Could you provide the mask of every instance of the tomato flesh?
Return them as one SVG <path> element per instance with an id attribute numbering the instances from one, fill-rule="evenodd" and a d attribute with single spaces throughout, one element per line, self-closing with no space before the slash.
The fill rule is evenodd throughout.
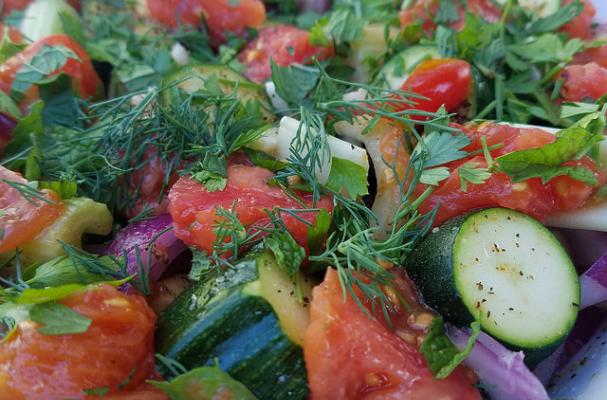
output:
<path id="1" fill-rule="evenodd" d="M 174 28 L 181 24 L 197 26 L 201 24 L 203 17 L 210 35 L 216 44 L 225 41 L 227 32 L 242 36 L 247 28 L 261 26 L 266 16 L 264 3 L 260 0 L 240 0 L 236 2 L 229 0 L 147 0 L 147 7 L 151 17 L 169 27 Z"/>
<path id="2" fill-rule="evenodd" d="M 74 87 L 82 98 L 96 97 L 101 87 L 101 82 L 86 51 L 77 42 L 65 35 L 61 34 L 46 37 L 28 46 L 26 49 L 5 61 L 0 67 L 0 90 L 6 93 L 9 93 L 16 74 L 24 64 L 30 62 L 33 57 L 45 46 L 63 46 L 70 49 L 78 56 L 79 60 L 73 59 L 68 59 L 64 66 L 51 74 L 52 75 L 63 73 L 72 78 Z M 25 95 L 29 102 L 33 101 L 38 98 L 37 88 L 34 87 Z"/>
<path id="3" fill-rule="evenodd" d="M 210 192 L 200 183 L 190 177 L 181 177 L 169 191 L 169 211 L 173 220 L 174 234 L 188 245 L 193 245 L 211 254 L 216 237 L 215 227 L 223 219 L 217 215 L 217 206 L 232 211 L 246 228 L 252 225 L 261 226 L 271 222 L 266 211 L 276 207 L 292 209 L 302 209 L 300 203 L 287 195 L 281 188 L 267 184 L 274 174 L 270 171 L 259 167 L 241 165 L 229 165 L 228 170 L 227 187 L 222 191 Z M 281 216 L 288 230 L 299 244 L 307 248 L 307 224 L 290 215 L 282 213 Z M 317 202 L 316 207 L 332 211 L 332 198 L 323 197 Z M 316 219 L 317 212 L 299 212 L 297 216 L 313 223 Z M 311 196 L 301 193 L 301 197 L 308 206 L 312 205 Z"/>
<path id="4" fill-rule="evenodd" d="M 562 74 L 564 81 L 561 93 L 562 98 L 567 101 L 571 101 L 578 102 L 578 101 L 597 100 L 602 96 L 607 93 L 607 67 L 603 67 L 594 62 L 583 65 L 573 65 L 567 66 Z"/>
<path id="5" fill-rule="evenodd" d="M 311 307 L 311 323 L 304 336 L 304 352 L 312 400 L 353 399 L 397 399 L 420 400 L 436 399 L 453 400 L 473 400 L 482 398 L 463 367 L 457 368 L 447 379 L 439 380 L 434 378 L 418 348 L 425 334 L 425 329 L 413 330 L 407 321 L 422 313 L 429 314 L 419 303 L 410 284 L 401 277 L 395 276 L 394 286 L 402 297 L 412 306 L 413 310 L 410 314 L 399 303 L 397 294 L 393 295 L 396 312 L 391 315 L 395 330 L 389 329 L 379 310 L 377 317 L 369 318 L 349 295 L 345 301 L 336 270 L 329 268 L 323 283 L 314 289 Z"/>
<path id="6" fill-rule="evenodd" d="M 505 173 L 495 172 L 485 183 L 477 185 L 468 184 L 466 193 L 462 191 L 458 167 L 467 162 L 477 163 L 479 167 L 487 167 L 484 156 L 475 156 L 449 164 L 454 172 L 448 179 L 440 183 L 434 192 L 421 206 L 419 210 L 423 213 L 431 211 L 435 206 L 440 206 L 435 221 L 436 226 L 451 218 L 473 209 L 499 206 L 518 210 L 541 220 L 551 213 L 579 208 L 592 194 L 596 188 L 566 176 L 559 176 L 543 184 L 539 178 L 533 178 L 522 182 L 514 183 Z M 496 157 L 513 151 L 539 147 L 556 141 L 555 136 L 540 129 L 526 128 L 516 128 L 505 125 L 487 123 L 477 127 L 463 128 L 463 132 L 471 138 L 472 144 L 465 149 L 472 152 L 481 149 L 480 138 L 485 136 L 489 146 L 501 143 L 506 146 L 491 152 L 492 156 Z M 596 170 L 595 164 L 587 157 L 577 161 L 566 163 L 566 165 L 581 166 Z M 604 181 L 602 174 L 594 173 L 599 181 Z M 418 193 L 423 189 L 418 188 Z"/>
<path id="7" fill-rule="evenodd" d="M 413 105 L 395 105 L 395 109 L 413 109 L 430 112 L 436 112 L 443 104 L 448 112 L 455 112 L 467 102 L 472 89 L 471 66 L 466 61 L 455 59 L 426 60 L 415 68 L 402 86 L 401 90 L 415 93 L 428 99 L 412 99 L 417 104 Z M 412 118 L 420 120 L 426 118 L 421 116 L 412 116 Z"/>
<path id="8" fill-rule="evenodd" d="M 591 1 L 589 0 L 580 0 L 583 4 L 584 7 L 582 13 L 561 28 L 561 31 L 569 34 L 573 38 L 578 38 L 584 40 L 590 40 L 593 36 L 593 19 L 596 14 L 596 10 Z M 565 0 L 561 6 L 565 6 L 573 2 L 575 0 Z"/>
<path id="9" fill-rule="evenodd" d="M 51 336 L 40 334 L 37 330 L 38 325 L 30 321 L 20 323 L 15 334 L 5 342 L 0 344 L 0 400 L 40 399 L 53 400 L 70 398 L 85 399 L 85 389 L 106 388 L 112 393 L 136 388 L 152 375 L 154 368 L 153 340 L 155 315 L 141 296 L 125 295 L 110 285 L 103 285 L 71 295 L 59 302 L 92 320 L 89 330 L 80 334 Z"/>
<path id="10" fill-rule="evenodd" d="M 39 199 L 27 199 L 16 189 L 7 182 L 20 185 L 25 185 L 29 182 L 18 174 L 0 166 L 0 253 L 14 250 L 23 243 L 34 238 L 45 228 L 53 223 L 63 211 L 64 207 L 58 195 L 53 190 L 42 190 L 42 194 L 47 200 L 46 202 Z"/>
<path id="11" fill-rule="evenodd" d="M 285 25 L 275 25 L 261 29 L 258 37 L 247 45 L 239 56 L 239 60 L 246 65 L 245 75 L 250 79 L 256 82 L 264 82 L 270 79 L 271 74 L 270 59 L 280 66 L 287 66 L 294 63 L 304 64 L 310 62 L 314 57 L 320 60 L 328 59 L 333 56 L 333 47 L 313 46 L 310 42 L 308 32 L 293 26 Z"/>

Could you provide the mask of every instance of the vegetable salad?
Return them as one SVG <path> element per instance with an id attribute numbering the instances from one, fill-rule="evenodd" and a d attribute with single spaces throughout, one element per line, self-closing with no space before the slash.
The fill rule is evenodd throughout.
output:
<path id="1" fill-rule="evenodd" d="M 337 0 L 9 0 L 1 2 L 0 75 L 0 400 L 39 399 L 429 399 L 549 399 L 555 377 L 605 319 L 597 304 L 607 301 L 607 145 L 604 139 L 607 86 L 607 39 L 589 0 L 407 0 L 403 1 Z"/>

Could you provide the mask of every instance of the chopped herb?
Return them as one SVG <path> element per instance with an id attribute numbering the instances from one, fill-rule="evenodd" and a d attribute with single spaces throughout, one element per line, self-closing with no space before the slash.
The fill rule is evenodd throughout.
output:
<path id="1" fill-rule="evenodd" d="M 30 312 L 30 317 L 32 321 L 42 324 L 42 326 L 38 328 L 38 332 L 45 335 L 62 335 L 83 333 L 87 331 L 92 321 L 90 318 L 86 317 L 81 314 L 74 311 L 70 308 L 60 303 L 44 303 L 33 306 Z"/>

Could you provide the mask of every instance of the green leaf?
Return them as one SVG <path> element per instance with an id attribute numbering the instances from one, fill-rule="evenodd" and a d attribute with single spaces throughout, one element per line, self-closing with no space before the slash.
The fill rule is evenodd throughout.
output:
<path id="1" fill-rule="evenodd" d="M 72 88 L 72 82 L 70 77 L 64 74 L 60 74 L 39 84 L 39 93 L 40 99 L 46 104 L 42 113 L 44 125 L 49 126 L 60 125 L 70 127 L 77 126 L 80 110 Z"/>
<path id="2" fill-rule="evenodd" d="M 194 369 L 177 377 L 170 382 L 148 381 L 149 383 L 165 392 L 173 400 L 210 400 L 222 398 L 240 400 L 256 400 L 256 397 L 241 383 L 235 380 L 229 375 L 216 366 L 211 367 L 202 367 Z"/>
<path id="3" fill-rule="evenodd" d="M 560 37 L 556 34 L 552 33 L 548 33 L 540 36 L 531 41 L 520 44 L 510 45 L 507 49 L 518 56 L 533 63 L 543 63 L 547 62 L 558 63 L 566 63 L 570 62 L 575 54 L 581 51 L 585 48 L 584 42 L 579 39 L 574 39 L 570 40 L 564 44 Z"/>
<path id="4" fill-rule="evenodd" d="M 416 163 L 423 163 L 423 168 L 430 168 L 451 162 L 465 157 L 469 154 L 462 149 L 470 144 L 470 139 L 463 134 L 457 135 L 447 132 L 433 131 L 424 136 L 414 149 L 412 155 L 413 160 L 420 160 Z"/>
<path id="5" fill-rule="evenodd" d="M 598 143 L 604 139 L 602 132 L 605 124 L 604 117 L 595 114 L 573 126 L 557 133 L 557 138 L 555 142 L 542 147 L 511 152 L 496 159 L 500 169 L 512 178 L 515 182 L 525 180 L 534 177 L 540 177 L 544 183 L 557 176 L 566 175 L 589 184 L 596 184 L 596 179 L 591 171 L 583 167 L 561 166 L 565 162 L 578 159 L 589 153 Z"/>
<path id="6" fill-rule="evenodd" d="M 303 66 L 296 64 L 284 67 L 279 66 L 271 59 L 271 66 L 272 74 L 271 78 L 276 87 L 276 93 L 289 104 L 291 104 L 299 106 L 308 93 L 316 86 L 320 76 L 320 72 L 317 68 Z"/>
<path id="7" fill-rule="evenodd" d="M 477 337 L 480 332 L 480 324 L 477 320 L 471 324 L 472 333 L 464 350 L 460 352 L 446 335 L 442 317 L 436 317 L 432 323 L 428 334 L 421 345 L 420 350 L 424 356 L 432 372 L 437 379 L 444 379 L 448 377 L 460 363 L 464 361 L 472 349 Z"/>
<path id="8" fill-rule="evenodd" d="M 79 60 L 78 56 L 70 49 L 64 46 L 54 46 L 44 45 L 37 54 L 33 56 L 29 63 L 24 63 L 17 72 L 13 81 L 11 88 L 11 97 L 20 99 L 29 88 L 33 85 L 44 83 L 49 76 L 64 66 L 69 59 Z"/>
<path id="9" fill-rule="evenodd" d="M 561 118 L 565 119 L 574 117 L 578 117 L 583 116 L 597 112 L 600 108 L 600 105 L 595 103 L 569 102 L 564 102 L 561 107 Z"/>
<path id="10" fill-rule="evenodd" d="M 475 162 L 467 162 L 458 168 L 458 171 L 461 183 L 461 188 L 462 192 L 467 192 L 467 183 L 479 185 L 485 183 L 492 175 L 487 168 L 479 167 L 479 163 Z"/>
<path id="11" fill-rule="evenodd" d="M 331 224 L 331 215 L 325 209 L 321 209 L 317 214 L 315 224 L 307 227 L 307 235 L 308 245 L 311 252 L 321 249 Z"/>
<path id="12" fill-rule="evenodd" d="M 37 304 L 30 309 L 30 319 L 35 322 L 42 324 L 43 326 L 38 328 L 38 332 L 45 335 L 62 335 L 83 333 L 87 331 L 93 320 L 83 315 L 60 303 L 45 303 L 41 304 Z"/>
<path id="13" fill-rule="evenodd" d="M 38 101 L 30 106 L 30 109 L 28 114 L 19 120 L 12 133 L 13 137 L 6 149 L 6 155 L 14 155 L 24 150 L 28 147 L 32 145 L 32 138 L 40 137 L 44 131 L 44 127 L 42 114 L 44 109 L 44 102 Z"/>
<path id="14" fill-rule="evenodd" d="M 19 108 L 15 102 L 4 92 L 0 91 L 0 112 L 8 115 L 16 119 L 22 118 L 22 114 Z"/>
<path id="15" fill-rule="evenodd" d="M 337 9 L 332 13 L 326 28 L 326 31 L 338 42 L 350 42 L 360 37 L 366 21 L 356 16 L 353 8 L 347 7 L 343 7 Z"/>
<path id="16" fill-rule="evenodd" d="M 58 193 L 63 200 L 67 200 L 73 198 L 77 195 L 77 184 L 75 180 L 63 180 L 59 181 L 44 181 L 38 183 L 38 189 L 50 189 Z"/>
<path id="17" fill-rule="evenodd" d="M 197 181 L 203 184 L 209 192 L 223 191 L 227 184 L 227 161 L 222 157 L 217 157 L 210 153 L 206 153 L 204 160 L 198 164 L 198 169 L 192 173 L 192 177 Z"/>
<path id="18" fill-rule="evenodd" d="M 109 392 L 109 388 L 107 387 L 97 387 L 99 388 L 84 389 L 83 391 L 86 395 L 93 396 L 97 396 L 102 397 L 106 396 Z"/>
<path id="19" fill-rule="evenodd" d="M 275 257 L 277 262 L 283 269 L 289 277 L 293 278 L 300 272 L 300 267 L 306 256 L 305 250 L 297 243 L 289 232 L 285 230 L 281 232 L 275 231 L 264 239 L 264 243 L 267 248 L 271 250 Z"/>
<path id="20" fill-rule="evenodd" d="M 31 289 L 41 289 L 74 284 L 81 286 L 113 280 L 119 266 L 108 257 L 99 257 L 97 260 L 97 266 L 98 270 L 94 272 L 84 264 L 67 257 L 61 257 L 47 262 L 34 268 L 26 270 L 24 274 L 26 282 Z"/>
<path id="21" fill-rule="evenodd" d="M 267 154 L 261 151 L 256 150 L 245 147 L 243 150 L 252 163 L 257 166 L 273 171 L 278 171 L 284 169 L 288 165 L 286 162 L 278 160 L 274 157 Z"/>
<path id="22" fill-rule="evenodd" d="M 421 173 L 420 182 L 423 184 L 435 186 L 439 184 L 440 182 L 449 178 L 451 174 L 447 167 L 438 167 L 434 168 L 426 169 Z"/>
<path id="23" fill-rule="evenodd" d="M 10 39 L 9 26 L 4 26 L 2 32 L 2 39 L 0 42 L 0 63 L 2 63 L 11 57 L 22 51 L 28 45 L 13 42 L 11 38 Z"/>
<path id="24" fill-rule="evenodd" d="M 458 21 L 460 17 L 458 10 L 454 1 L 450 0 L 440 0 L 440 3 L 438 11 L 434 17 L 434 21 L 438 24 L 449 24 L 447 23 Z"/>
<path id="25" fill-rule="evenodd" d="M 368 171 L 361 166 L 349 160 L 333 157 L 331 168 L 328 180 L 326 184 L 327 187 L 339 193 L 346 193 L 350 198 L 355 199 L 361 196 L 368 194 Z"/>
<path id="26" fill-rule="evenodd" d="M 583 12 L 585 5 L 578 0 L 576 0 L 561 8 L 553 14 L 543 18 L 538 19 L 532 22 L 528 28 L 531 33 L 535 34 L 549 32 L 558 30 L 559 28 L 568 23 Z"/>
<path id="27" fill-rule="evenodd" d="M 192 250 L 192 265 L 188 277 L 190 280 L 198 282 L 199 281 L 203 281 L 208 275 L 214 271 L 215 267 L 210 259 L 206 253 L 198 250 Z"/>

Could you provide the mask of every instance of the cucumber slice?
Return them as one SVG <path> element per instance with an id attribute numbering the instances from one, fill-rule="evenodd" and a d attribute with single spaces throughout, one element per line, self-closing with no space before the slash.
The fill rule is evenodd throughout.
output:
<path id="1" fill-rule="evenodd" d="M 383 78 L 391 89 L 399 89 L 416 66 L 422 62 L 429 59 L 437 59 L 442 57 L 437 47 L 433 46 L 417 45 L 409 48 L 395 55 L 391 60 L 386 63 L 380 72 L 380 78 Z"/>
<path id="2" fill-rule="evenodd" d="M 200 282 L 179 296 L 159 318 L 156 340 L 157 350 L 162 354 L 178 361 L 189 369 L 214 364 L 217 359 L 220 368 L 244 384 L 260 399 L 306 399 L 308 395 L 307 377 L 301 345 L 309 320 L 308 308 L 296 300 L 296 287 L 280 269 L 273 257 L 268 253 L 262 253 L 254 260 L 245 261 L 234 268 L 231 276 L 223 277 L 213 282 Z M 302 289 L 304 298 L 310 298 L 311 288 L 305 282 Z"/>
<path id="3" fill-rule="evenodd" d="M 575 323 L 579 309 L 580 293 L 578 276 L 568 255 L 556 238 L 545 226 L 530 217 L 501 207 L 474 212 L 451 220 L 424 239 L 407 262 L 407 269 L 411 277 L 418 285 L 427 303 L 441 313 L 448 320 L 460 326 L 467 325 L 474 320 L 480 321 L 482 329 L 511 348 L 523 350 L 527 353 L 527 362 L 533 365 L 547 355 L 564 340 Z"/>
<path id="4" fill-rule="evenodd" d="M 213 75 L 218 78 L 221 87 L 225 93 L 230 93 L 235 90 L 239 98 L 244 102 L 259 102 L 262 114 L 268 122 L 273 121 L 275 118 L 272 112 L 263 86 L 253 82 L 248 79 L 229 67 L 224 65 L 216 65 L 206 64 L 187 67 L 181 69 L 167 78 L 164 82 L 168 85 L 175 82 L 181 82 L 177 85 L 184 90 L 190 93 L 194 92 L 203 88 L 207 78 Z M 166 90 L 165 101 L 170 103 L 173 99 L 170 90 Z"/>

